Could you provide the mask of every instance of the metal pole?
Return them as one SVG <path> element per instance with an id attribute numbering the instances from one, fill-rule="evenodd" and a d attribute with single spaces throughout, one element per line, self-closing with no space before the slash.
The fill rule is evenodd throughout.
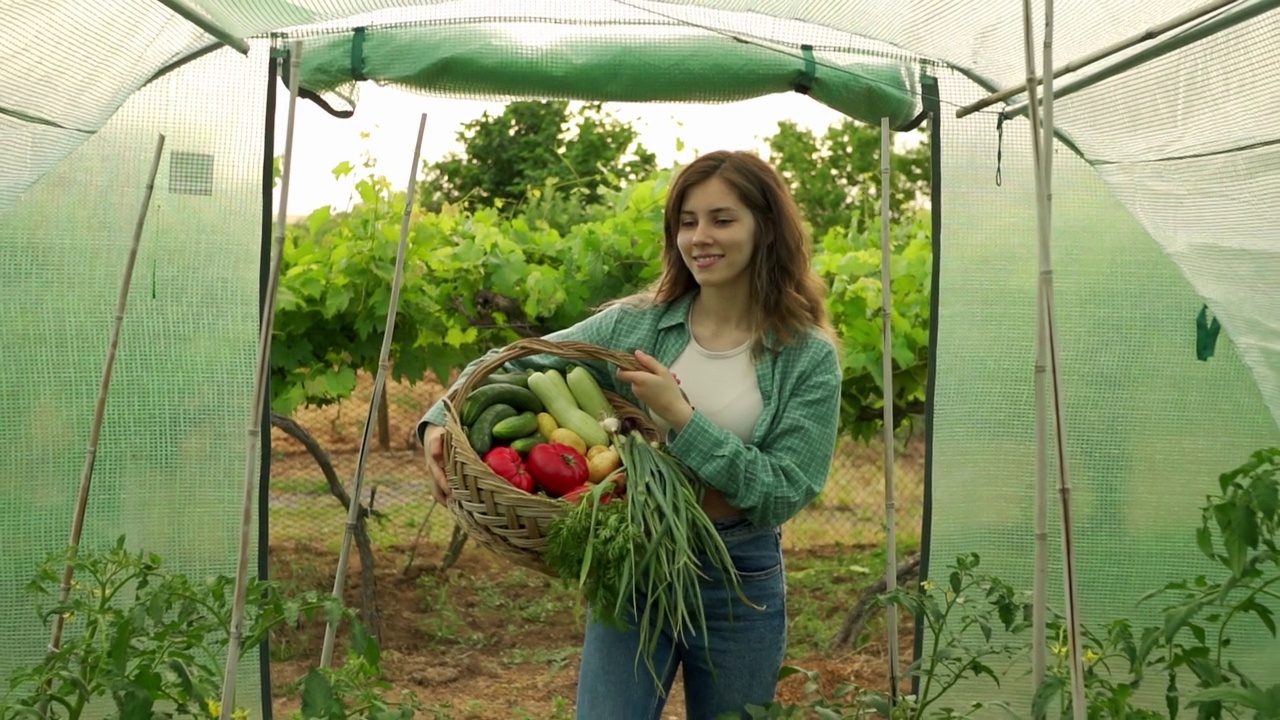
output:
<path id="1" fill-rule="evenodd" d="M 1142 32 L 1131 36 L 1075 59 L 1053 70 L 1052 78 L 1057 79 L 1064 75 L 1081 69 L 1136 45 L 1156 38 L 1172 30 L 1179 28 L 1242 0 L 1215 0 L 1206 5 L 1190 10 L 1162 23 L 1151 26 Z M 956 117 L 962 118 L 1008 99 L 1028 90 L 1027 83 L 1020 83 L 1005 88 L 957 110 Z M 1034 76 L 1033 85 L 1041 85 L 1042 77 Z"/>
<path id="2" fill-rule="evenodd" d="M 250 49 L 248 43 L 244 40 L 235 36 L 217 25 L 181 0 L 157 0 L 174 12 L 222 43 L 245 55 L 249 53 Z"/>

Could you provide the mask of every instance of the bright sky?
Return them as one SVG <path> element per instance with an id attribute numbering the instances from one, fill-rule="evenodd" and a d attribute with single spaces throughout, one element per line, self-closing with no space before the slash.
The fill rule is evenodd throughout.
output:
<path id="1" fill-rule="evenodd" d="M 503 103 L 456 100 L 429 97 L 363 83 L 354 116 L 345 120 L 334 118 L 309 101 L 299 100 L 296 112 L 288 215 L 304 215 L 326 203 L 343 210 L 350 205 L 352 180 L 336 181 L 331 170 L 345 160 L 357 165 L 366 149 L 378 162 L 377 170 L 399 188 L 407 183 L 420 114 L 428 113 L 422 156 L 430 163 L 461 147 L 456 138 L 464 123 L 486 112 L 501 113 Z M 778 121 L 789 119 L 819 132 L 841 118 L 841 114 L 807 97 L 793 92 L 722 105 L 612 103 L 605 106 L 619 119 L 631 122 L 640 132 L 641 143 L 658 156 L 659 165 L 692 159 L 696 154 L 716 149 L 765 149 L 763 139 L 776 132 Z M 286 102 L 280 102 L 277 118 L 277 153 L 283 153 L 287 116 Z M 684 151 L 676 152 L 677 138 L 684 140 Z"/>

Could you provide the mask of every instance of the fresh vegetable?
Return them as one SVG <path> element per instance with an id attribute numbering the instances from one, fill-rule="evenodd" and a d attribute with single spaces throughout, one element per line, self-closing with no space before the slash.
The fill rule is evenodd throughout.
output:
<path id="1" fill-rule="evenodd" d="M 598 483 L 615 471 L 621 468 L 621 457 L 615 450 L 605 449 L 604 451 L 588 457 L 589 482 Z"/>
<path id="2" fill-rule="evenodd" d="M 595 420 L 599 421 L 615 415 L 615 410 L 609 402 L 591 372 L 583 366 L 579 365 L 572 368 L 565 377 L 567 385 L 580 408 Z"/>
<path id="3" fill-rule="evenodd" d="M 497 447 L 485 454 L 483 460 L 487 466 L 504 479 L 511 480 L 522 466 L 523 462 L 518 452 L 506 447 Z"/>
<path id="4" fill-rule="evenodd" d="M 579 408 L 563 378 L 557 370 L 552 369 L 533 374 L 529 377 L 529 391 L 536 395 L 560 427 L 572 430 L 590 446 L 609 443 L 609 437 L 598 421 Z"/>
<path id="5" fill-rule="evenodd" d="M 587 444 L 578 434 L 567 428 L 562 427 L 555 430 L 547 437 L 550 442 L 568 445 L 584 455 L 587 451 Z"/>
<path id="6" fill-rule="evenodd" d="M 499 383 L 500 384 L 484 385 L 472 390 L 463 403 L 461 411 L 461 420 L 463 425 L 470 426 L 476 422 L 484 410 L 495 404 L 505 404 L 522 411 L 542 412 L 543 404 L 539 397 L 526 388 L 511 384 Z"/>
<path id="7" fill-rule="evenodd" d="M 498 403 L 487 407 L 470 427 L 468 437 L 471 445 L 475 452 L 483 457 L 494 445 L 493 429 L 499 423 L 518 414 L 517 410 L 511 406 L 503 403 Z"/>
<path id="8" fill-rule="evenodd" d="M 498 447 L 491 450 L 484 456 L 483 460 L 496 474 L 505 479 L 518 489 L 530 493 L 535 492 L 535 483 L 525 467 L 522 459 L 518 452 L 508 447 Z"/>
<path id="9" fill-rule="evenodd" d="M 528 372 L 507 372 L 505 373 L 493 373 L 487 376 L 481 381 L 482 385 L 503 384 L 509 384 L 523 387 L 527 387 Z"/>
<path id="10" fill-rule="evenodd" d="M 586 484 L 573 489 L 561 497 L 561 499 L 571 504 L 577 504 L 591 495 L 597 486 L 590 484 Z M 601 492 L 595 495 L 596 500 L 596 504 L 603 505 L 607 504 L 613 500 L 614 496 L 612 492 Z"/>
<path id="11" fill-rule="evenodd" d="M 611 449 L 610 447 L 603 445 L 595 445 L 587 449 L 586 456 L 589 460 L 600 453 Z"/>
<path id="12" fill-rule="evenodd" d="M 589 473 L 586 459 L 575 448 L 559 443 L 549 442 L 534 446 L 529 450 L 526 461 L 526 466 L 536 483 L 552 497 L 559 497 L 588 481 Z"/>
<path id="13" fill-rule="evenodd" d="M 671 632 L 673 642 L 686 642 L 687 633 L 706 634 L 705 614 L 698 583 L 719 577 L 749 605 L 722 539 L 701 507 L 701 486 L 693 472 L 656 443 L 651 443 L 635 430 L 613 436 L 613 446 L 622 467 L 591 488 L 591 494 L 598 502 L 585 501 L 586 492 L 572 491 L 577 503 L 549 524 L 545 560 L 556 575 L 577 584 L 597 620 L 621 628 L 634 627 L 639 633 L 638 657 L 643 656 L 652 675 L 658 676 L 652 657 L 661 632 Z M 606 492 L 622 502 L 599 503 Z"/>
<path id="14" fill-rule="evenodd" d="M 532 435 L 520 438 L 511 442 L 509 447 L 515 450 L 522 455 L 526 454 L 535 446 L 547 442 L 547 439 L 540 433 L 536 433 Z"/>
<path id="15" fill-rule="evenodd" d="M 552 415 L 546 412 L 541 412 L 536 415 L 539 433 L 548 438 L 559 426 Z"/>
<path id="16" fill-rule="evenodd" d="M 536 414 L 530 411 L 526 411 L 515 416 L 503 420 L 492 427 L 492 437 L 497 440 L 512 440 L 525 437 L 538 431 Z"/>

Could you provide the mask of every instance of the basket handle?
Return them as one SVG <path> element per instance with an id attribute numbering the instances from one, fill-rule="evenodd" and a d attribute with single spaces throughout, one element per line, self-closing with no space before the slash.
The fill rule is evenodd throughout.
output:
<path id="1" fill-rule="evenodd" d="M 478 383 L 510 360 L 541 354 L 549 354 L 568 360 L 594 359 L 614 364 L 626 370 L 641 369 L 633 354 L 616 351 L 580 341 L 549 341 L 542 338 L 525 338 L 509 344 L 501 351 L 478 365 L 447 397 L 446 403 L 456 404 L 455 398 L 465 398 L 474 390 Z"/>

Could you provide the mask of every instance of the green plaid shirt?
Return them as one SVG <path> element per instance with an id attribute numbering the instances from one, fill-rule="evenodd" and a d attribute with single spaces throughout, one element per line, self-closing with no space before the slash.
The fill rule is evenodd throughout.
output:
<path id="1" fill-rule="evenodd" d="M 779 353 L 765 351 L 755 365 L 764 409 L 748 444 L 696 411 L 684 430 L 669 436 L 669 451 L 695 471 L 705 484 L 718 490 L 754 524 L 766 527 L 783 524 L 817 496 L 827 481 L 836 443 L 841 397 L 842 373 L 834 346 L 816 331 L 783 347 Z M 690 335 L 687 320 L 692 294 L 668 304 L 641 308 L 619 305 L 602 311 L 569 328 L 544 336 L 551 341 L 579 341 L 623 352 L 641 349 L 669 367 L 688 345 Z M 613 376 L 616 368 L 597 361 L 571 361 L 589 368 L 602 386 L 641 407 L 627 385 L 618 386 Z M 507 364 L 510 370 L 555 368 L 563 371 L 570 361 L 545 354 L 516 359 Z M 418 429 L 420 438 L 427 424 L 444 425 L 444 402 L 436 402 L 421 420 Z M 459 382 L 481 361 L 483 357 L 465 367 Z"/>

